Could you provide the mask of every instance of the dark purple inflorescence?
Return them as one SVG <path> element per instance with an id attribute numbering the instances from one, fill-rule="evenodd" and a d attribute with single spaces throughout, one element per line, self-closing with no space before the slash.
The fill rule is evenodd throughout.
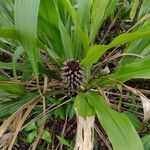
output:
<path id="1" fill-rule="evenodd" d="M 64 82 L 68 88 L 72 91 L 77 91 L 80 87 L 83 81 L 83 70 L 80 65 L 79 61 L 71 60 L 70 61 L 66 61 L 64 64 L 64 65 L 62 69 L 62 75 Z"/>

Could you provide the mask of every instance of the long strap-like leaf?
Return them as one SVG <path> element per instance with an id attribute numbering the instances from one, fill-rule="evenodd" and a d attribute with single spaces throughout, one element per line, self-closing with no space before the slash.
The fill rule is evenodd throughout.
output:
<path id="1" fill-rule="evenodd" d="M 16 29 L 18 32 L 20 36 L 22 43 L 24 47 L 34 70 L 37 81 L 38 81 L 38 50 L 36 46 L 37 33 L 37 29 L 38 11 L 40 3 L 40 0 L 16 0 L 15 3 L 15 23 Z"/>

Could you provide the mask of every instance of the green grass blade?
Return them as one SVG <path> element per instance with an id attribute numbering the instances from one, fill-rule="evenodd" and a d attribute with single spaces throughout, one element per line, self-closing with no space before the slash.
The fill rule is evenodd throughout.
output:
<path id="1" fill-rule="evenodd" d="M 106 132 L 112 145 L 114 150 L 144 150 L 142 143 L 135 129 L 129 119 L 124 114 L 116 112 L 107 105 L 104 98 L 98 93 L 94 92 L 89 92 L 85 94 L 87 94 L 87 98 L 92 107 L 94 108 L 98 118 L 102 126 Z"/>
<path id="2" fill-rule="evenodd" d="M 86 53 L 88 49 L 89 45 L 90 41 L 89 43 L 89 38 L 87 34 L 81 30 L 79 22 L 79 19 L 76 11 L 71 4 L 72 3 L 68 0 L 62 0 L 64 6 L 69 13 L 75 26 L 75 32 L 74 36 L 73 41 L 76 40 L 74 41 L 79 41 L 79 39 L 80 39 L 83 45 L 84 53 Z M 77 48 L 74 52 L 74 57 L 75 55 L 78 59 L 79 58 L 78 55 L 82 53 L 81 50 L 82 49 L 78 49 L 77 51 Z M 77 44 L 77 42 L 73 42 L 75 43 L 75 48 L 78 47 Z"/>
<path id="3" fill-rule="evenodd" d="M 146 58 L 141 60 L 140 60 L 133 63 L 132 63 L 125 65 L 121 66 L 117 69 L 116 70 L 114 73 L 109 75 L 96 80 L 95 83 L 96 84 L 102 86 L 114 86 L 119 83 L 116 81 L 123 82 L 124 82 L 134 78 L 141 78 L 150 79 L 150 58 Z"/>
<path id="4" fill-rule="evenodd" d="M 60 17 L 59 10 L 59 9 L 57 6 L 55 1 L 53 0 L 43 0 L 40 6 L 40 20 L 42 24 L 42 26 L 44 26 L 43 30 L 45 30 L 48 34 L 48 38 L 49 36 L 52 47 L 50 47 L 55 53 L 56 51 L 58 55 L 64 59 L 72 59 L 73 57 L 73 53 L 72 42 L 69 34 L 66 27 L 64 25 Z"/>
<path id="5" fill-rule="evenodd" d="M 74 24 L 76 25 L 74 26 L 79 26 L 79 22 L 78 18 L 77 13 L 73 7 L 70 1 L 68 0 L 61 0 L 64 6 L 71 16 Z"/>
<path id="6" fill-rule="evenodd" d="M 73 48 L 71 38 L 68 33 L 67 30 L 63 24 L 61 20 L 59 26 L 59 27 L 61 35 L 63 45 L 65 54 L 65 58 L 66 60 L 73 59 L 74 59 L 73 52 Z"/>
<path id="7" fill-rule="evenodd" d="M 100 28 L 104 20 L 114 11 L 117 1 L 118 0 L 94 0 L 92 8 L 91 17 L 90 35 L 90 42 L 93 42 L 96 36 L 97 35 Z"/>
<path id="8" fill-rule="evenodd" d="M 22 96 L 21 96 L 15 100 L 8 101 L 6 102 L 0 103 L 0 119 L 2 119 L 8 117 L 10 115 L 26 103 L 31 100 L 35 97 L 37 96 L 37 94 L 31 93 L 27 93 L 25 94 Z"/>
<path id="9" fill-rule="evenodd" d="M 127 53 L 133 53 L 143 56 L 149 56 L 150 54 L 149 48 L 150 46 L 150 38 L 148 37 L 145 39 L 144 39 L 133 42 L 130 44 L 129 45 L 125 51 Z M 146 7 L 150 5 L 150 1 L 145 0 L 142 5 L 141 8 L 139 15 L 139 19 L 140 18 L 144 16 L 147 16 L 150 11 L 149 7 Z M 150 20 L 148 19 L 146 19 L 143 24 L 141 24 L 134 30 L 137 32 L 150 31 L 149 26 L 150 28 Z M 128 64 L 133 62 L 138 58 L 129 56 L 125 56 L 121 59 L 120 64 L 121 65 L 123 65 Z"/>
<path id="10" fill-rule="evenodd" d="M 81 116 L 85 118 L 90 116 L 94 116 L 95 115 L 95 111 L 94 111 L 93 107 L 90 106 L 87 100 L 87 98 L 84 93 L 79 93 L 75 99 L 74 106 L 77 110 L 80 116 Z"/>
<path id="11" fill-rule="evenodd" d="M 4 38 L 8 38 L 18 40 L 18 36 L 16 30 L 13 28 L 3 28 L 1 29 L 0 30 L 0 37 Z"/>
<path id="12" fill-rule="evenodd" d="M 95 0 L 93 3 L 91 18 L 91 22 L 90 33 L 90 41 L 92 42 L 95 38 L 97 34 L 102 23 L 103 22 L 106 11 L 107 6 L 109 2 L 109 0 L 104 0 L 106 1 L 102 0 Z"/>
<path id="13" fill-rule="evenodd" d="M 140 39 L 145 38 L 150 36 L 150 32 L 149 31 L 145 32 L 147 31 L 143 32 L 139 32 L 131 33 L 125 33 L 120 35 L 113 40 L 110 44 L 106 45 L 98 45 L 90 47 L 84 59 L 83 59 L 81 63 L 85 66 L 91 65 L 97 62 L 98 60 L 108 49 L 113 48 L 120 45 L 128 43 L 132 41 L 134 41 Z"/>
<path id="14" fill-rule="evenodd" d="M 21 47 L 17 47 L 17 49 L 16 49 L 12 58 L 13 68 L 13 73 L 15 78 L 17 79 L 16 66 L 16 64 L 17 60 L 24 51 L 25 50 Z"/>
<path id="15" fill-rule="evenodd" d="M 90 13 L 93 1 L 94 0 L 83 0 L 81 1 L 82 0 L 78 1 L 77 6 L 78 6 L 77 9 L 77 14 L 79 22 L 79 23 L 81 30 L 83 30 L 88 36 L 89 27 Z"/>
<path id="16" fill-rule="evenodd" d="M 81 60 L 81 54 L 83 53 L 82 48 L 82 42 L 84 45 L 84 52 L 88 51 L 86 49 L 88 46 L 85 45 L 90 41 L 86 39 L 88 39 L 89 38 L 85 38 L 85 42 L 82 37 L 83 33 L 81 36 L 81 30 L 87 37 L 89 33 L 90 16 L 90 13 L 93 1 L 94 0 L 81 0 L 83 1 L 78 1 L 77 6 L 77 15 L 78 27 L 77 25 L 75 31 L 73 35 L 74 51 L 75 58 Z"/>
<path id="17" fill-rule="evenodd" d="M 144 150 L 149 150 L 150 148 L 150 134 L 146 134 L 141 138 L 144 148 Z"/>
<path id="18" fill-rule="evenodd" d="M 38 82 L 38 50 L 36 46 L 37 32 L 37 26 L 38 12 L 40 1 L 41 0 L 28 0 L 24 1 L 20 0 L 16 0 L 15 3 L 15 23 L 16 29 L 18 32 L 20 36 L 22 43 L 29 58 L 33 68 L 37 82 Z"/>
<path id="19" fill-rule="evenodd" d="M 82 61 L 82 63 L 81 61 L 82 65 L 86 67 L 91 65 L 97 62 L 100 57 L 108 50 L 108 46 L 106 45 L 96 45 L 92 46 L 89 48 L 87 53 L 85 57 Z"/>
<path id="20" fill-rule="evenodd" d="M 130 12 L 130 19 L 133 20 L 136 14 L 139 4 L 139 0 L 134 0 L 131 11 Z"/>
<path id="21" fill-rule="evenodd" d="M 10 80 L 0 80 L 0 90 L 8 91 L 9 92 L 13 94 L 15 94 L 19 96 L 23 94 L 24 94 L 25 91 L 24 90 L 23 86 L 18 82 L 17 82 Z"/>
<path id="22" fill-rule="evenodd" d="M 59 64 L 63 64 L 63 59 L 58 55 L 56 54 L 58 53 L 56 53 L 50 49 L 51 48 L 46 47 L 46 50 L 50 57 L 59 65 Z"/>
<path id="23" fill-rule="evenodd" d="M 0 24 L 5 27 L 13 27 L 14 25 L 14 21 L 11 13 L 9 9 L 8 11 L 7 5 L 9 5 L 8 2 L 7 2 L 4 0 L 0 0 Z"/>
<path id="24" fill-rule="evenodd" d="M 150 11 L 150 6 L 149 8 L 150 2 L 149 0 L 143 0 L 143 1 L 139 14 L 139 18 L 143 17 L 144 15 L 149 13 Z"/>
<path id="25" fill-rule="evenodd" d="M 40 37 L 43 41 L 43 36 L 46 36 L 47 34 L 48 44 L 50 45 L 49 48 L 51 49 L 61 57 L 64 58 L 65 55 L 64 52 L 63 46 L 59 29 L 59 17 L 53 0 L 42 0 L 42 3 L 40 4 L 39 19 L 38 29 L 39 33 L 43 33 L 40 36 Z"/>
<path id="26" fill-rule="evenodd" d="M 7 62 L 9 63 L 1 62 L 0 60 L 0 69 L 4 69 L 13 70 L 13 63 L 11 62 Z M 18 70 L 22 70 L 24 65 L 22 64 L 17 63 L 15 67 L 17 71 Z"/>
<path id="27" fill-rule="evenodd" d="M 139 40 L 130 44 L 125 51 L 125 53 L 131 53 L 136 54 L 140 56 L 146 57 L 150 56 L 150 50 L 149 52 L 150 46 L 150 38 L 146 38 L 146 39 Z M 131 56 L 125 56 L 120 60 L 119 64 L 122 65 L 129 64 L 133 62 L 138 60 L 139 58 Z"/>

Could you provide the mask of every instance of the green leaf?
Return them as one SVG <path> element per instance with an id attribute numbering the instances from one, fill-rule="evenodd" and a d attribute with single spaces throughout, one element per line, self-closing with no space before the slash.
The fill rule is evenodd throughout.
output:
<path id="1" fill-rule="evenodd" d="M 115 8 L 118 3 L 118 0 L 109 0 L 108 6 L 106 10 L 105 17 L 105 18 L 109 16 L 111 17 L 112 13 L 114 13 L 115 10 L 116 12 Z"/>
<path id="2" fill-rule="evenodd" d="M 17 60 L 24 51 L 25 50 L 21 47 L 17 47 L 16 52 L 15 50 L 14 54 L 12 58 L 13 68 L 13 73 L 15 78 L 17 79 L 16 66 L 16 64 Z"/>
<path id="3" fill-rule="evenodd" d="M 150 9 L 149 4 L 150 6 L 150 1 L 148 0 L 143 0 L 143 1 L 139 14 L 139 18 L 143 17 L 144 15 L 150 13 Z"/>
<path id="4" fill-rule="evenodd" d="M 65 58 L 66 60 L 71 59 L 75 58 L 74 57 L 73 54 L 73 50 L 71 38 L 68 33 L 65 27 L 62 22 L 61 20 L 59 24 L 59 25 L 61 36 L 64 49 L 65 54 Z"/>
<path id="5" fill-rule="evenodd" d="M 13 22 L 14 24 L 13 18 L 11 14 L 11 11 L 8 9 L 7 4 L 9 3 L 4 0 L 1 0 L 0 3 L 0 23 L 2 26 L 9 27 L 13 27 L 14 26 Z"/>
<path id="6" fill-rule="evenodd" d="M 26 81 L 31 78 L 29 77 L 31 76 L 33 72 L 31 64 L 29 60 L 28 59 L 24 62 L 23 73 L 21 79 L 22 81 Z"/>
<path id="7" fill-rule="evenodd" d="M 48 32 L 48 37 L 50 37 L 50 41 L 49 41 L 54 49 L 55 52 L 61 57 L 66 60 L 67 59 L 73 59 L 73 51 L 71 38 L 69 34 L 60 17 L 59 11 L 55 1 L 53 0 L 43 0 L 40 6 L 40 23 L 42 30 L 46 31 L 46 35 Z"/>
<path id="8" fill-rule="evenodd" d="M 27 102 L 31 100 L 38 95 L 36 94 L 30 93 L 26 93 L 26 94 L 20 97 L 15 100 L 11 100 L 6 102 L 0 103 L 0 119 L 6 118 L 7 117 L 17 110 L 18 109 Z"/>
<path id="9" fill-rule="evenodd" d="M 85 66 L 86 67 L 91 65 L 97 62 L 98 60 L 106 51 L 107 50 L 109 49 L 107 45 L 96 45 L 92 46 L 89 48 L 87 53 L 85 57 L 81 62 L 81 64 Z"/>
<path id="10" fill-rule="evenodd" d="M 45 37 L 47 34 L 47 39 L 49 39 L 48 43 L 49 43 L 49 41 L 52 46 L 50 48 L 59 55 L 59 56 L 64 58 L 64 51 L 62 42 L 61 38 L 58 23 L 59 25 L 59 17 L 54 4 L 53 0 L 42 0 L 42 3 L 40 4 L 39 19 L 38 32 L 40 33 L 40 32 L 44 34 L 40 34 L 39 35 L 42 40 L 44 35 Z"/>
<path id="11" fill-rule="evenodd" d="M 90 35 L 90 41 L 92 42 L 97 34 L 99 30 L 100 26 L 101 26 L 105 16 L 107 6 L 109 2 L 109 0 L 104 0 L 106 1 L 102 0 L 94 0 L 92 8 L 91 20 Z"/>
<path id="12" fill-rule="evenodd" d="M 89 38 L 88 38 L 90 23 L 89 25 L 90 19 L 90 13 L 93 1 L 94 0 L 83 0 L 81 1 L 77 1 L 77 23 L 79 24 L 75 24 L 76 26 L 75 31 L 73 35 L 74 52 L 75 59 L 81 60 L 82 56 L 81 57 L 81 53 L 86 52 L 89 45 L 86 44 L 89 44 Z M 82 51 L 82 43 L 84 47 L 84 51 Z"/>
<path id="13" fill-rule="evenodd" d="M 144 57 L 145 55 L 145 57 L 150 56 L 150 50 L 149 52 L 150 43 L 150 39 L 148 36 L 147 38 L 141 39 L 137 41 L 133 42 L 127 46 L 126 51 L 125 49 L 125 53 L 133 53 Z M 148 19 L 147 19 L 143 22 L 145 23 L 142 23 L 137 27 L 136 28 L 134 31 L 139 32 L 147 32 L 145 31 L 149 32 L 150 20 Z M 125 56 L 121 59 L 120 64 L 121 65 L 123 65 L 128 64 L 132 62 L 133 62 L 138 59 L 137 57 L 129 56 Z M 149 13 L 150 11 L 149 9 L 148 12 L 147 11 L 145 12 L 145 9 L 143 7 L 146 5 L 144 4 L 146 2 L 147 6 L 149 4 L 146 1 L 143 3 L 141 10 L 141 13 L 139 16 L 140 18 L 140 15 L 143 15 L 141 16 L 145 15 L 146 18 L 146 15 L 149 15 L 144 13 Z"/>
<path id="14" fill-rule="evenodd" d="M 131 121 L 137 131 L 140 131 L 143 127 L 142 123 L 138 117 L 134 114 L 127 111 L 123 112 Z"/>
<path id="15" fill-rule="evenodd" d="M 55 117 L 63 120 L 65 119 L 65 110 L 62 108 L 58 108 L 58 109 L 54 111 L 54 113 Z"/>
<path id="16" fill-rule="evenodd" d="M 144 135 L 141 139 L 144 147 L 144 150 L 149 150 L 150 148 L 150 134 L 146 134 L 148 135 Z"/>
<path id="17" fill-rule="evenodd" d="M 102 86 L 113 86 L 117 84 L 119 80 L 119 82 L 124 82 L 134 78 L 142 78 L 149 79 L 150 77 L 150 70 L 149 63 L 150 65 L 150 60 L 149 58 L 145 58 L 145 59 L 140 60 L 133 63 L 132 63 L 118 67 L 114 73 L 101 78 L 96 80 L 95 82 L 94 80 L 94 83 L 99 85 Z"/>
<path id="18" fill-rule="evenodd" d="M 72 147 L 71 146 L 67 140 L 63 137 L 61 136 L 57 136 L 58 139 L 60 143 L 68 147 Z"/>
<path id="19" fill-rule="evenodd" d="M 69 116 L 69 119 L 73 119 L 73 118 L 75 115 L 75 110 L 72 103 L 69 103 L 67 106 L 66 111 L 66 115 Z"/>
<path id="20" fill-rule="evenodd" d="M 0 69 L 4 69 L 13 70 L 13 63 L 11 62 L 7 63 L 3 62 L 0 62 Z M 16 70 L 22 70 L 22 67 L 25 65 L 17 63 L 15 67 Z"/>
<path id="21" fill-rule="evenodd" d="M 0 90 L 2 90 L 7 91 L 11 93 L 19 96 L 23 94 L 24 94 L 25 91 L 22 85 L 18 82 L 11 80 L 0 80 Z"/>
<path id="22" fill-rule="evenodd" d="M 69 0 L 61 0 L 64 6 L 69 13 L 72 18 L 73 22 L 75 25 L 75 26 L 79 26 L 79 22 L 78 18 L 77 13 Z"/>
<path id="23" fill-rule="evenodd" d="M 81 51 L 82 50 L 78 47 L 82 46 L 80 45 L 81 43 L 79 41 L 79 37 L 83 45 L 84 51 L 84 53 L 86 53 L 88 49 L 89 45 L 90 41 L 89 43 L 89 38 L 87 34 L 82 30 L 81 29 L 80 23 L 79 20 L 78 15 L 73 6 L 72 6 L 70 1 L 66 0 L 62 0 L 62 2 L 64 6 L 67 10 L 72 18 L 73 22 L 75 26 L 75 31 L 73 41 L 74 44 L 75 42 L 74 48 L 75 46 L 74 51 L 74 56 L 78 58 L 77 59 L 81 58 L 82 57 L 77 55 L 80 55 Z"/>
<path id="24" fill-rule="evenodd" d="M 146 38 L 146 39 L 139 40 L 135 42 L 133 42 L 129 45 L 125 51 L 125 53 L 130 53 L 144 57 L 146 57 L 150 56 L 150 50 L 149 52 L 150 44 L 150 38 Z M 120 60 L 119 64 L 122 65 L 124 65 L 129 64 L 135 61 L 139 60 L 139 58 L 134 56 L 125 56 Z"/>
<path id="25" fill-rule="evenodd" d="M 50 133 L 46 130 L 43 130 L 42 137 L 41 138 L 50 144 L 52 142 L 52 138 Z"/>
<path id="26" fill-rule="evenodd" d="M 3 28 L 1 29 L 0 30 L 0 37 L 13 39 L 17 40 L 18 38 L 18 36 L 16 30 L 13 28 Z"/>
<path id="27" fill-rule="evenodd" d="M 92 8 L 91 16 L 91 20 L 90 35 L 90 42 L 93 42 L 96 36 L 97 35 L 100 28 L 104 20 L 109 16 L 110 16 L 111 13 L 114 12 L 114 9 L 116 5 L 117 1 L 118 0 L 94 0 Z M 98 14 L 98 18 L 97 16 Z M 100 10 L 102 11 L 99 11 Z"/>
<path id="28" fill-rule="evenodd" d="M 84 93 L 79 93 L 76 98 L 75 101 L 74 106 L 78 111 L 79 115 L 85 118 L 85 117 L 90 116 L 91 116 L 95 115 L 95 111 L 93 109 L 89 104 L 87 98 Z"/>
<path id="29" fill-rule="evenodd" d="M 37 83 L 38 81 L 38 50 L 36 46 L 37 32 L 37 27 L 38 11 L 40 3 L 40 0 L 27 0 L 29 1 L 16 0 L 15 3 L 15 25 L 17 32 L 18 32 L 21 39 L 23 45 L 29 58 L 33 68 L 36 77 Z"/>
<path id="30" fill-rule="evenodd" d="M 88 100 L 92 107 L 94 108 L 98 118 L 102 126 L 106 132 L 112 145 L 114 150 L 144 150 L 142 144 L 142 143 L 137 133 L 129 119 L 124 114 L 120 113 L 117 112 L 110 108 L 105 101 L 105 100 L 99 93 L 93 92 L 87 92 L 86 94 L 88 98 Z"/>
<path id="31" fill-rule="evenodd" d="M 150 31 L 146 31 L 148 32 L 142 32 L 126 33 L 122 34 L 115 38 L 110 44 L 106 45 L 97 45 L 90 47 L 84 59 L 83 59 L 81 63 L 85 66 L 91 65 L 97 62 L 100 57 L 109 49 L 120 45 L 125 44 L 129 42 L 144 38 L 149 37 L 150 35 Z"/>
<path id="32" fill-rule="evenodd" d="M 35 130 L 33 131 L 27 135 L 27 139 L 25 140 L 29 143 L 32 143 L 35 139 L 37 136 L 37 130 Z"/>
<path id="33" fill-rule="evenodd" d="M 88 36 L 89 27 L 90 13 L 93 1 L 94 0 L 83 0 L 81 1 L 82 0 L 78 1 L 77 6 L 78 6 L 77 11 L 77 16 L 79 21 L 79 25 L 82 31 L 83 30 Z"/>
<path id="34" fill-rule="evenodd" d="M 2 90 L 0 90 L 0 100 L 1 104 L 3 102 L 9 101 L 13 98 L 16 98 L 17 96 L 17 95 L 12 93 L 8 91 Z"/>
<path id="35" fill-rule="evenodd" d="M 124 33 L 115 38 L 109 45 L 110 49 L 111 48 L 127 43 L 135 40 L 141 39 L 147 37 L 149 37 L 150 35 L 150 31 L 144 31 L 142 32 L 138 32 L 128 33 Z"/>
<path id="36" fill-rule="evenodd" d="M 47 47 L 46 50 L 50 57 L 59 65 L 59 64 L 63 64 L 63 60 L 60 56 L 59 58 L 59 55 L 56 55 L 58 54 Z"/>
<path id="37" fill-rule="evenodd" d="M 31 121 L 33 122 L 29 122 L 27 126 L 26 126 L 24 130 L 26 131 L 37 130 L 37 127 L 35 121 Z"/>
<path id="38" fill-rule="evenodd" d="M 130 12 L 130 16 L 131 20 L 133 20 L 136 14 L 139 4 L 139 0 L 134 0 L 131 11 Z"/>
<path id="39" fill-rule="evenodd" d="M 0 73 L 0 80 L 6 80 L 6 78 L 2 75 Z"/>
<path id="40" fill-rule="evenodd" d="M 142 39 L 131 43 L 127 48 L 125 52 L 128 53 L 133 53 L 137 54 L 141 56 L 150 56 L 150 50 L 149 52 L 150 43 L 150 39 L 148 36 L 146 39 Z M 137 32 L 141 32 L 145 31 L 149 32 L 150 20 L 148 19 L 147 19 L 143 22 L 145 23 L 140 24 L 135 30 Z M 141 8 L 139 15 L 139 18 L 144 15 L 145 15 L 144 17 L 146 18 L 148 14 L 145 13 L 150 13 L 150 9 L 146 6 L 150 4 L 147 0 L 145 0 L 142 5 Z M 121 59 L 120 64 L 121 65 L 127 64 L 133 62 L 138 59 L 136 57 L 126 56 L 125 56 Z"/>

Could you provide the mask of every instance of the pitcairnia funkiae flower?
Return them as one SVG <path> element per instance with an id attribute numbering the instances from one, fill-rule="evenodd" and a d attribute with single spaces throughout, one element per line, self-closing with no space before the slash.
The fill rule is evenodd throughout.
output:
<path id="1" fill-rule="evenodd" d="M 79 61 L 74 60 L 70 60 L 65 62 L 64 61 L 64 66 L 60 69 L 62 69 L 62 76 L 63 80 L 66 85 L 71 91 L 75 92 L 80 89 L 80 87 L 82 84 L 84 80 L 84 73 L 83 69 L 80 64 Z"/>

